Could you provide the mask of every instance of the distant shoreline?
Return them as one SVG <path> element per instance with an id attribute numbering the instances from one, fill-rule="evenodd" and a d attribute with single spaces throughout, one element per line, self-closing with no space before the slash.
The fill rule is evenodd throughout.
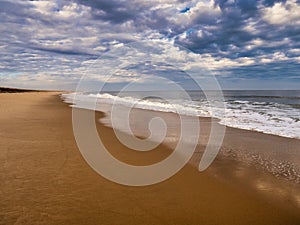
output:
<path id="1" fill-rule="evenodd" d="M 0 93 L 18 93 L 33 92 L 62 92 L 64 91 L 53 90 L 49 90 L 29 89 L 16 88 L 4 87 L 0 87 Z"/>
<path id="2" fill-rule="evenodd" d="M 26 89 L 12 88 L 4 87 L 0 87 L 0 93 L 16 93 L 31 92 L 41 92 L 41 90 L 34 90 Z"/>

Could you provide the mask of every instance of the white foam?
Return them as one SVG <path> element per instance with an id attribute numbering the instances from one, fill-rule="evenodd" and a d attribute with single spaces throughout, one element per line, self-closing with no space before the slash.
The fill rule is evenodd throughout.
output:
<path id="1" fill-rule="evenodd" d="M 157 111 L 178 113 L 183 115 L 194 116 L 210 117 L 212 116 L 220 119 L 220 124 L 241 129 L 251 130 L 286 137 L 300 139 L 300 115 L 299 110 L 282 104 L 244 101 L 239 100 L 226 102 L 226 109 L 219 108 L 204 100 L 199 101 L 177 100 L 169 100 L 166 102 L 161 102 L 149 99 L 142 100 L 132 97 L 121 97 L 105 93 L 103 94 L 90 94 L 86 95 L 80 94 L 68 94 L 63 96 L 66 102 L 71 103 L 76 95 L 76 107 L 79 107 L 93 109 L 88 102 L 95 101 L 95 97 L 98 104 L 120 104 L 125 106 Z"/>
<path id="2" fill-rule="evenodd" d="M 254 102 L 245 104 L 238 105 L 235 101 L 235 107 L 231 107 L 231 103 L 227 103 L 228 108 L 226 111 L 226 116 L 221 119 L 220 123 L 227 126 L 243 129 L 250 130 L 254 130 L 260 132 L 286 137 L 300 139 L 300 123 L 299 119 L 300 117 L 299 110 L 283 105 L 277 103 L 271 104 L 267 104 Z"/>

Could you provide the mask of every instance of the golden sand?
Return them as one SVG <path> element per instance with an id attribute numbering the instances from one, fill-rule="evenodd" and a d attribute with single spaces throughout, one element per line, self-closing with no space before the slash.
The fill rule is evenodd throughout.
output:
<path id="1" fill-rule="evenodd" d="M 197 225 L 204 224 L 239 224 L 282 224 L 287 225 L 300 224 L 300 215 L 297 209 L 286 199 L 271 199 L 244 185 L 227 179 L 220 179 L 219 172 L 215 170 L 221 162 L 217 160 L 215 166 L 205 172 L 201 173 L 192 165 L 188 164 L 177 174 L 168 180 L 155 185 L 144 187 L 131 187 L 119 185 L 109 181 L 100 176 L 89 167 L 82 157 L 76 145 L 72 130 L 71 109 L 67 104 L 63 103 L 57 93 L 51 92 L 0 94 L 0 224 L 39 224 L 90 224 L 113 225 L 122 224 L 126 225 L 147 224 Z M 133 157 L 142 157 L 137 154 L 124 154 L 122 150 L 127 151 L 115 138 L 111 129 L 99 124 L 99 131 L 102 139 L 114 154 L 125 160 L 138 161 Z M 146 156 L 149 160 L 155 161 L 165 157 L 169 151 L 166 146 L 159 146 L 157 150 Z M 225 140 L 226 147 L 234 148 L 243 144 L 236 140 L 231 142 L 229 135 Z M 231 162 L 227 162 L 224 169 L 233 172 Z M 250 135 L 246 132 L 246 137 L 252 140 Z M 243 135 L 231 129 L 237 135 Z"/>

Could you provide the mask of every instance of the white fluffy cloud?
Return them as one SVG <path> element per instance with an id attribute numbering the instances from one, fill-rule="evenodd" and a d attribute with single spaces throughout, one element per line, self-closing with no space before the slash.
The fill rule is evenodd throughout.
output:
<path id="1" fill-rule="evenodd" d="M 269 8 L 265 8 L 262 10 L 263 14 L 263 19 L 267 21 L 268 23 L 278 25 L 299 26 L 300 24 L 300 6 L 297 2 L 297 0 L 286 0 L 288 1 L 284 3 L 282 2 L 275 3 L 274 6 L 273 6 Z"/>

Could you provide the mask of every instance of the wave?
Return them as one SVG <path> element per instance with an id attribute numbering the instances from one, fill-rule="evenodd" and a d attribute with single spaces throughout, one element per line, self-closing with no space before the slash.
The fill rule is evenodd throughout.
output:
<path id="1" fill-rule="evenodd" d="M 218 102 L 209 102 L 205 99 L 197 100 L 167 99 L 162 99 L 155 96 L 150 96 L 143 99 L 140 99 L 136 97 L 128 96 L 122 97 L 106 93 L 101 94 L 76 94 L 76 105 L 81 104 L 82 107 L 87 108 L 87 106 L 82 103 L 97 99 L 97 104 L 118 104 L 130 107 L 163 112 L 171 112 L 189 116 L 214 117 L 220 119 L 219 123 L 231 127 L 248 130 L 253 130 L 259 132 L 291 138 L 300 139 L 300 116 L 299 109 L 292 106 L 274 102 L 266 102 L 243 100 L 225 100 L 225 108 L 222 108 Z M 64 95 L 65 100 L 72 104 L 75 94 Z"/>
<path id="2" fill-rule="evenodd" d="M 300 101 L 300 97 L 296 96 L 276 96 L 264 95 L 266 96 L 258 95 L 238 95 L 234 96 L 230 96 L 230 97 L 235 98 L 255 98 L 259 99 L 260 98 L 275 99 L 299 99 Z"/>

